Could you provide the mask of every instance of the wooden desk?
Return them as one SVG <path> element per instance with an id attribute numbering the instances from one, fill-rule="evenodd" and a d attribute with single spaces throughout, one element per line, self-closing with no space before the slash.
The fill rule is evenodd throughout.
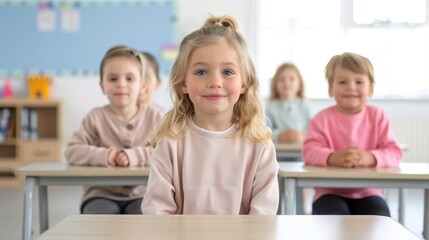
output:
<path id="1" fill-rule="evenodd" d="M 23 234 L 23 239 L 28 240 L 32 239 L 33 199 L 33 192 L 36 186 L 38 186 L 39 192 L 40 231 L 42 234 L 48 227 L 48 214 L 47 191 L 47 186 L 54 185 L 62 185 L 67 186 L 80 185 L 84 186 L 109 185 L 140 185 L 147 184 L 147 180 L 149 173 L 149 168 L 123 168 L 72 166 L 64 163 L 45 162 L 47 163 L 36 163 L 16 169 L 16 174 L 20 176 L 25 176 L 24 205 Z"/>
<path id="2" fill-rule="evenodd" d="M 275 143 L 276 154 L 277 158 L 279 161 L 283 160 L 292 159 L 301 158 L 302 143 L 287 144 L 285 143 Z"/>
<path id="3" fill-rule="evenodd" d="M 276 155 L 277 161 L 281 162 L 284 161 L 296 161 L 302 158 L 302 142 L 294 143 L 277 143 L 279 142 L 275 143 Z M 297 214 L 301 215 L 305 214 L 304 208 L 304 204 L 303 189 L 299 187 L 297 194 L 297 199 L 296 204 L 297 202 L 296 210 L 297 208 Z M 281 208 L 279 204 L 279 208 L 277 212 L 279 215 L 281 212 Z"/>
<path id="4" fill-rule="evenodd" d="M 300 143 L 294 143 L 290 144 L 286 143 L 275 143 L 276 154 L 278 160 L 291 159 L 302 158 L 302 142 L 298 142 Z M 404 151 L 408 151 L 410 149 L 409 148 L 408 144 L 399 144 L 401 149 Z"/>
<path id="5" fill-rule="evenodd" d="M 390 218 L 377 216 L 259 216 L 241 215 L 237 216 L 231 215 L 179 215 L 173 216 L 127 215 L 71 215 L 41 235 L 37 240 L 77 240 L 112 239 L 143 240 L 147 239 L 156 240 L 174 240 L 178 239 L 195 240 L 250 240 L 254 239 L 267 240 L 301 239 L 334 240 L 374 240 L 387 239 L 410 240 L 419 238 L 401 225 Z"/>
<path id="6" fill-rule="evenodd" d="M 353 169 L 343 168 L 333 168 L 309 166 L 304 166 L 303 163 L 285 162 L 279 162 L 280 203 L 282 204 L 281 212 L 294 215 L 296 211 L 296 189 L 299 187 L 328 187 L 349 188 L 372 187 L 395 188 L 418 188 L 425 189 L 424 198 L 424 217 L 423 236 L 429 240 L 429 164 L 421 163 L 401 163 L 399 167 L 378 169 L 372 168 L 357 168 Z"/>
<path id="7" fill-rule="evenodd" d="M 302 142 L 290 144 L 284 143 L 275 143 L 276 155 L 278 161 L 287 161 L 294 160 L 302 158 Z M 399 222 L 404 223 L 404 217 L 405 193 L 405 189 L 399 187 L 398 210 L 398 216 Z M 297 195 L 297 205 L 296 209 L 298 214 L 304 214 L 304 210 L 302 193 L 303 189 L 299 187 Z M 400 147 L 403 151 L 409 151 L 409 144 L 399 143 Z M 280 214 L 280 207 L 278 212 Z"/>

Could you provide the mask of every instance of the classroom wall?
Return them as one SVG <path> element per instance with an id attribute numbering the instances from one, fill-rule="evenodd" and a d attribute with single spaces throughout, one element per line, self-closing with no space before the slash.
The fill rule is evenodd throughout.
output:
<path id="1" fill-rule="evenodd" d="M 181 39 L 190 32 L 200 27 L 209 14 L 217 15 L 228 14 L 234 16 L 239 22 L 239 26 L 242 33 L 247 39 L 251 55 L 253 56 L 257 70 L 258 66 L 257 56 L 255 55 L 256 49 L 256 30 L 257 24 L 255 0 L 239 0 L 231 1 L 223 0 L 211 1 L 189 0 L 179 0 L 178 9 L 178 25 L 177 38 Z M 63 77 L 55 77 L 52 92 L 53 98 L 63 99 L 63 129 L 62 133 L 64 146 L 71 138 L 72 134 L 80 125 L 82 119 L 91 108 L 107 104 L 107 100 L 101 93 L 97 76 L 86 77 L 80 76 L 76 77 L 68 76 Z M 372 103 L 381 107 L 392 117 L 403 116 L 426 116 L 429 118 L 429 100 L 373 100 Z M 155 99 L 166 107 L 170 107 L 171 103 L 167 89 L 168 76 L 162 76 L 163 82 L 161 88 L 155 94 Z M 316 99 L 309 101 L 314 113 L 334 103 L 331 99 Z M 15 88 L 15 92 L 19 95 L 24 91 L 22 81 L 14 80 L 13 84 Z M 268 79 L 260 79 L 262 85 L 269 85 Z M 267 90 L 260 93 L 264 99 L 268 96 Z M 425 133 L 429 140 L 429 133 Z"/>
<path id="2" fill-rule="evenodd" d="M 211 1 L 187 0 L 179 0 L 178 9 L 178 31 L 177 36 L 180 40 L 188 33 L 200 27 L 209 14 L 217 15 L 228 14 L 234 16 L 238 21 L 242 33 L 246 38 L 249 46 L 250 52 L 254 59 L 256 65 L 258 65 L 257 56 L 255 56 L 256 48 L 256 29 L 257 25 L 256 10 L 256 0 L 241 0 L 229 1 L 225 0 Z M 55 97 L 62 98 L 64 102 L 63 121 L 63 136 L 64 144 L 71 139 L 73 131 L 79 127 L 81 120 L 90 109 L 96 106 L 105 105 L 107 101 L 100 91 L 97 77 L 63 77 L 57 79 L 54 84 L 53 92 Z M 400 116 L 426 116 L 429 118 L 429 100 L 371 100 L 372 104 L 382 107 L 392 118 Z M 162 76 L 163 82 L 161 88 L 155 94 L 155 99 L 163 105 L 167 107 L 172 106 L 167 88 L 168 76 Z M 316 99 L 310 101 L 313 112 L 317 112 L 322 109 L 333 104 L 332 99 Z M 269 85 L 268 79 L 260 79 L 262 85 Z M 261 92 L 263 98 L 268 97 L 268 92 Z M 199 9 L 191 12 L 190 9 Z M 429 139 L 429 133 L 423 133 L 428 135 Z"/>

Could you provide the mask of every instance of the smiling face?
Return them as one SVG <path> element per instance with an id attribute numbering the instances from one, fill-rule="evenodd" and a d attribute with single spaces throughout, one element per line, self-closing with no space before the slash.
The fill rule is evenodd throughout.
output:
<path id="1" fill-rule="evenodd" d="M 241 70 L 236 52 L 233 47 L 223 41 L 202 46 L 198 48 L 192 53 L 186 73 L 184 85 L 181 92 L 188 95 L 194 106 L 195 118 L 203 119 L 209 121 L 215 117 L 220 117 L 230 123 L 233 115 L 233 109 L 235 104 L 244 90 Z"/>
<path id="2" fill-rule="evenodd" d="M 104 65 L 102 78 L 100 82 L 100 85 L 103 92 L 108 98 L 111 108 L 122 111 L 124 109 L 136 106 L 138 95 L 142 86 L 141 71 L 137 62 L 125 57 L 114 57 L 107 60 Z"/>
<path id="3" fill-rule="evenodd" d="M 276 89 L 280 99 L 283 100 L 291 101 L 295 99 L 301 86 L 300 81 L 298 74 L 294 69 L 290 68 L 287 68 L 281 72 L 276 80 Z"/>
<path id="4" fill-rule="evenodd" d="M 348 114 L 354 114 L 360 112 L 365 105 L 369 97 L 373 95 L 373 86 L 369 79 L 368 74 L 364 73 L 356 73 L 347 69 L 340 67 L 336 67 L 333 78 L 332 83 L 329 88 L 329 96 L 334 98 L 337 104 L 337 108 L 338 108 L 340 112 Z"/>

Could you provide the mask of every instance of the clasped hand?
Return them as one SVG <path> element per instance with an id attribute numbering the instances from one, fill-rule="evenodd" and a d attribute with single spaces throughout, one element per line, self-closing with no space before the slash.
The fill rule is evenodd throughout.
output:
<path id="1" fill-rule="evenodd" d="M 300 142 L 303 141 L 304 137 L 304 134 L 294 129 L 290 128 L 282 132 L 278 135 L 278 138 L 279 142 L 292 143 Z"/>
<path id="2" fill-rule="evenodd" d="M 109 155 L 107 161 L 108 166 L 114 166 L 125 167 L 129 166 L 130 161 L 129 161 L 128 157 L 124 151 L 116 150 L 117 149 L 112 149 L 109 153 Z"/>
<path id="3" fill-rule="evenodd" d="M 363 151 L 356 147 L 350 147 L 343 150 L 332 153 L 328 158 L 328 165 L 331 166 L 342 167 L 346 168 L 363 167 L 374 167 L 376 164 L 376 160 L 373 154 L 367 151 Z"/>

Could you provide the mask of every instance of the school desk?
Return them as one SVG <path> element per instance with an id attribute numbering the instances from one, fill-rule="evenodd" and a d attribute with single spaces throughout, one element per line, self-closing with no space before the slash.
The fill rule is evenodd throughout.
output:
<path id="1" fill-rule="evenodd" d="M 281 143 L 277 142 L 276 144 L 275 142 L 276 155 L 277 161 L 297 161 L 297 159 L 301 159 L 302 146 L 302 142 L 294 143 Z M 304 189 L 300 188 L 296 190 L 298 191 L 297 195 L 297 204 L 296 208 L 297 210 L 297 214 L 304 214 L 304 205 L 303 190 Z M 280 214 L 280 206 L 279 209 L 277 213 Z"/>
<path id="2" fill-rule="evenodd" d="M 300 142 L 298 143 L 293 143 L 289 144 L 285 143 L 275 143 L 276 155 L 278 160 L 281 161 L 281 160 L 294 159 L 301 158 L 302 143 Z"/>
<path id="3" fill-rule="evenodd" d="M 149 168 L 145 167 L 137 168 L 125 168 L 82 166 L 71 166 L 66 163 L 53 162 L 35 163 L 16 169 L 16 175 L 25 177 L 24 202 L 23 237 L 24 240 L 28 240 L 32 239 L 33 199 L 33 191 L 38 185 L 39 193 L 40 234 L 48 228 L 48 213 L 47 190 L 47 186 L 51 186 L 58 185 L 67 186 L 79 185 L 84 186 L 109 185 L 142 185 L 147 183 L 149 172 Z"/>
<path id="4" fill-rule="evenodd" d="M 280 161 L 283 160 L 301 158 L 302 156 L 302 142 L 294 143 L 278 143 L 278 141 L 275 145 L 277 159 Z M 399 144 L 401 149 L 404 151 L 408 151 L 410 149 L 409 148 L 408 144 Z"/>
<path id="5" fill-rule="evenodd" d="M 266 240 L 283 240 L 287 239 L 302 240 L 314 239 L 321 240 L 375 240 L 386 239 L 411 240 L 419 238 L 391 218 L 378 216 L 269 216 L 235 215 L 175 215 L 171 216 L 159 215 L 71 215 L 41 235 L 37 240 L 77 240 L 92 240 L 96 239 L 111 240 L 123 239 L 130 240 L 174 240 L 178 239 L 189 240 L 251 240 L 255 239 Z"/>
<path id="6" fill-rule="evenodd" d="M 294 143 L 281 143 L 277 142 L 275 145 L 277 160 L 280 161 L 287 161 L 294 160 L 302 158 L 302 142 Z M 404 215 L 405 193 L 405 189 L 400 188 L 398 191 L 398 216 L 399 222 L 404 223 Z M 298 187 L 297 192 L 297 199 L 296 204 L 297 214 L 304 214 L 303 197 L 303 189 Z M 409 151 L 409 145 L 404 143 L 399 143 L 400 148 L 404 151 Z M 388 193 L 388 189 L 385 189 L 386 193 Z M 280 215 L 280 207 L 278 212 Z"/>
<path id="7" fill-rule="evenodd" d="M 323 187 L 354 188 L 371 187 L 394 188 L 419 188 L 424 189 L 424 218 L 423 235 L 425 239 L 429 239 L 429 164 L 423 163 L 401 163 L 398 167 L 377 169 L 373 168 L 344 168 L 324 167 L 306 166 L 302 163 L 298 162 L 279 162 L 280 169 L 279 174 L 280 196 L 281 212 L 288 215 L 295 214 L 296 210 L 296 189 L 299 187 Z"/>

